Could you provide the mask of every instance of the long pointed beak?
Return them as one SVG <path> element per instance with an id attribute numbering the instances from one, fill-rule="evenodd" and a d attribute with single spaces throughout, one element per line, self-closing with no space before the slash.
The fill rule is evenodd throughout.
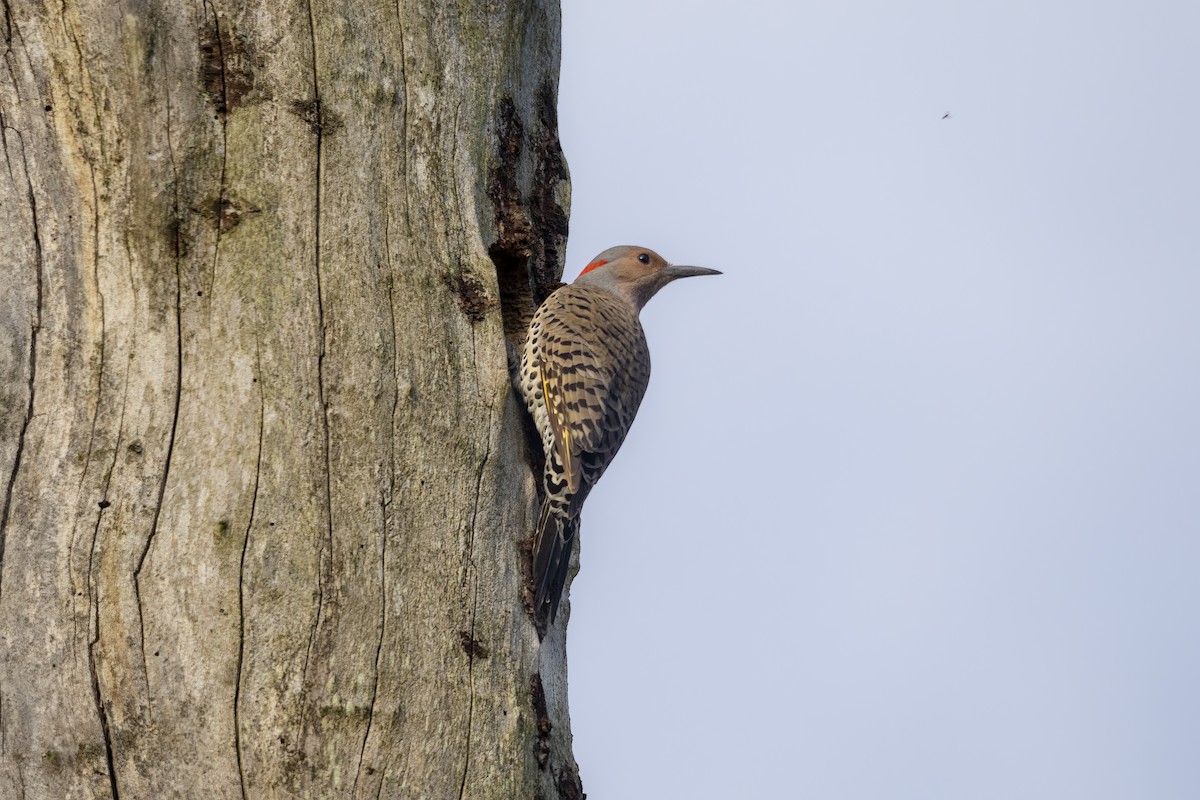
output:
<path id="1" fill-rule="evenodd" d="M 721 275 L 722 273 L 718 270 L 695 266 L 679 265 L 668 265 L 661 271 L 673 279 L 696 276 L 711 275 Z"/>

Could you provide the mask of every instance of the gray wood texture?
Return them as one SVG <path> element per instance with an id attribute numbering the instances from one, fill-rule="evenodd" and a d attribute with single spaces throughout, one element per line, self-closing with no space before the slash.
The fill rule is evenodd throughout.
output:
<path id="1" fill-rule="evenodd" d="M 523 419 L 508 382 L 504 349 L 560 275 L 570 191 L 555 128 L 560 20 L 556 0 L 224 1 L 0 0 L 0 638 L 0 798 L 579 798 L 566 706 L 565 613 L 541 644 L 527 612 L 527 550 L 537 504 Z"/>

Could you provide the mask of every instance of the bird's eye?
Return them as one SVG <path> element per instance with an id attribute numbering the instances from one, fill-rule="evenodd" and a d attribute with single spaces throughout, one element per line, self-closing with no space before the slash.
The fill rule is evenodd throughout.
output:
<path id="1" fill-rule="evenodd" d="M 642 253 L 636 258 L 639 262 L 645 265 L 650 263 L 650 256 L 646 253 Z"/>

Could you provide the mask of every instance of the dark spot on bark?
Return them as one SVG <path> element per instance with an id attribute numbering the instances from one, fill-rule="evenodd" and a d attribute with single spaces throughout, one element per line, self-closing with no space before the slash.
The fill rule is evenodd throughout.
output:
<path id="1" fill-rule="evenodd" d="M 217 221 L 219 229 L 223 233 L 230 231 L 240 223 L 242 216 L 241 211 L 235 203 L 227 199 L 218 199 L 214 205 L 213 212 L 214 216 Z"/>
<path id="2" fill-rule="evenodd" d="M 537 734 L 535 744 L 535 753 L 540 770 L 544 769 L 548 761 L 550 749 L 550 733 L 553 727 L 549 717 L 543 684 L 539 673 L 534 673 L 531 678 L 531 687 L 532 701 L 537 727 Z"/>
<path id="3" fill-rule="evenodd" d="M 518 544 L 524 580 L 523 582 L 522 597 L 524 609 L 533 622 L 540 641 L 544 639 L 547 629 L 546 615 L 537 614 L 534 606 L 537 586 L 534 574 L 533 536 L 521 540 Z M 537 489 L 539 505 L 545 502 L 545 498 L 543 482 L 540 478 L 544 467 L 544 458 L 539 439 L 537 445 L 529 445 L 528 452 L 531 462 L 536 460 L 541 466 L 535 473 L 535 485 Z M 532 419 L 526 414 L 525 416 L 532 428 Z"/>
<path id="4" fill-rule="evenodd" d="M 580 777 L 574 768 L 569 767 L 557 774 L 555 782 L 559 796 L 559 800 L 586 800 L 586 795 L 583 791 Z"/>
<path id="5" fill-rule="evenodd" d="M 227 520 L 220 520 L 218 523 L 218 535 L 225 535 L 229 533 L 230 527 L 230 522 Z"/>
<path id="6" fill-rule="evenodd" d="M 244 208 L 234 199 L 226 197 L 217 200 L 213 205 L 212 214 L 216 221 L 221 233 L 227 233 L 239 225 L 246 216 L 260 213 L 261 209 L 252 206 Z"/>
<path id="7" fill-rule="evenodd" d="M 479 322 L 485 319 L 489 312 L 500 305 L 494 297 L 489 296 L 485 287 L 474 274 L 467 272 L 452 276 L 445 276 L 444 281 L 451 290 L 464 314 L 473 322 Z"/>
<path id="8" fill-rule="evenodd" d="M 106 509 L 110 507 L 111 503 L 106 500 L 100 500 L 97 506 L 101 509 Z"/>
<path id="9" fill-rule="evenodd" d="M 473 637 L 471 633 L 467 631 L 460 631 L 460 641 L 463 648 L 470 659 L 481 658 L 488 658 L 490 654 L 489 649 L 477 639 Z"/>
<path id="10" fill-rule="evenodd" d="M 488 193 L 493 205 L 498 239 L 489 246 L 489 254 L 497 270 L 506 339 L 515 344 L 521 342 L 535 308 L 528 264 L 533 252 L 531 222 L 524 206 L 518 175 L 524 143 L 524 129 L 512 97 L 506 95 L 500 102 L 496 123 L 497 151 L 489 174 Z"/>
<path id="11" fill-rule="evenodd" d="M 343 120 L 337 113 L 330 109 L 317 98 L 306 100 L 293 100 L 288 109 L 308 125 L 312 133 L 319 136 L 327 136 L 336 133 L 343 125 Z"/>
<path id="12" fill-rule="evenodd" d="M 43 107 L 45 112 L 50 112 L 53 110 L 51 104 L 47 104 Z"/>
<path id="13" fill-rule="evenodd" d="M 229 233 L 247 218 L 261 213 L 261 209 L 253 205 L 246 203 L 234 195 L 227 195 L 210 201 L 200 208 L 192 208 L 192 212 L 213 221 L 221 234 Z M 201 296 L 201 292 L 197 292 L 197 296 Z"/>
<path id="14" fill-rule="evenodd" d="M 243 104 L 255 88 L 255 74 L 261 63 L 254 55 L 248 39 L 234 31 L 228 20 L 223 21 L 215 14 L 206 21 L 199 33 L 200 63 L 200 81 L 203 90 L 213 105 L 218 117 L 225 117 L 236 107 Z"/>
<path id="15" fill-rule="evenodd" d="M 165 226 L 164 233 L 165 237 L 177 259 L 187 255 L 187 244 L 186 237 L 182 235 L 183 229 L 183 221 L 177 209 L 172 208 L 170 212 L 170 218 Z"/>
<path id="16" fill-rule="evenodd" d="M 538 119 L 538 125 L 531 138 L 534 158 L 534 172 L 533 189 L 530 204 L 534 230 L 541 249 L 540 257 L 532 264 L 534 282 L 548 295 L 559 283 L 569 226 L 568 214 L 556 198 L 556 189 L 570 178 L 557 130 L 557 102 L 555 85 L 547 77 L 538 89 L 535 109 Z"/>

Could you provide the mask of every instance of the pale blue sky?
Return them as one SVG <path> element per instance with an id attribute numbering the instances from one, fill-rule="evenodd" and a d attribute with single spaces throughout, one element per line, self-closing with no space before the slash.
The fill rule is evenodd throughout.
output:
<path id="1" fill-rule="evenodd" d="M 644 310 L 655 373 L 635 428 L 583 513 L 583 571 L 573 586 L 569 641 L 572 720 L 585 790 L 593 800 L 689 798 L 1196 800 L 1200 790 L 1200 4 L 1180 2 L 734 3 L 565 1 L 560 126 L 574 184 L 568 279 L 594 254 L 616 243 L 646 244 L 674 261 L 717 267 L 727 274 L 671 285 Z"/>

